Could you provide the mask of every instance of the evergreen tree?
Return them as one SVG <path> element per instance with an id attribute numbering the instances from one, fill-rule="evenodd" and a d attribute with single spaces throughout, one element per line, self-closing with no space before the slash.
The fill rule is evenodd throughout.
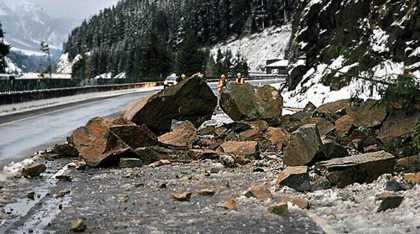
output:
<path id="1" fill-rule="evenodd" d="M 204 73 L 205 70 L 206 52 L 201 49 L 198 43 L 195 34 L 190 31 L 186 33 L 185 41 L 184 39 L 181 46 L 177 53 L 177 60 L 176 69 L 179 74 L 185 74 L 188 76 L 200 72 Z"/>
<path id="2" fill-rule="evenodd" d="M 0 22 L 0 73 L 5 73 L 6 71 L 7 63 L 6 65 L 5 57 L 9 54 L 10 50 L 10 45 L 7 44 L 4 38 L 4 32 L 2 28 L 2 24 Z"/>

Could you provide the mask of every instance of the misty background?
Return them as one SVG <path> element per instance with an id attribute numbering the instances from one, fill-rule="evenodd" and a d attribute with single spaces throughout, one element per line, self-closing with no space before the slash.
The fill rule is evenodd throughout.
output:
<path id="1" fill-rule="evenodd" d="M 120 0 L 30 0 L 44 8 L 48 13 L 50 15 L 54 17 L 65 17 L 82 19 L 87 18 L 98 12 L 100 10 L 104 8 L 109 7 L 117 3 Z"/>

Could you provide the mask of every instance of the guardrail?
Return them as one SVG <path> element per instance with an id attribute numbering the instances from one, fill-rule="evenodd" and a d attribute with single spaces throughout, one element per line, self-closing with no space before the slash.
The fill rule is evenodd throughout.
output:
<path id="1" fill-rule="evenodd" d="M 22 91 L 17 91 L 4 93 L 0 93 L 0 105 L 10 104 L 14 104 L 24 102 L 44 99 L 61 97 L 94 92 L 99 92 L 120 90 L 138 88 L 149 87 L 153 87 L 163 85 L 163 82 L 142 82 L 138 83 L 121 84 L 109 85 L 99 85 L 93 86 L 75 87 L 59 88 L 38 90 Z"/>

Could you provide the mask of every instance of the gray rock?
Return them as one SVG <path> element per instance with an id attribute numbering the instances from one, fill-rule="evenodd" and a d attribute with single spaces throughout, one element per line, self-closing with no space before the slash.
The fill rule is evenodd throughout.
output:
<path id="1" fill-rule="evenodd" d="M 317 126 L 314 124 L 308 124 L 304 125 L 290 135 L 287 145 L 284 151 L 284 163 L 289 166 L 302 166 L 310 164 L 315 158 L 320 151 L 322 143 Z"/>
<path id="2" fill-rule="evenodd" d="M 41 173 L 45 172 L 47 168 L 45 165 L 46 164 L 38 163 L 33 163 L 33 164 L 28 166 L 24 168 L 23 168 L 22 172 L 22 176 L 27 177 L 36 177 L 40 175 Z"/>
<path id="3" fill-rule="evenodd" d="M 119 167 L 122 168 L 131 168 L 142 167 L 144 163 L 143 162 L 141 159 L 133 158 L 121 158 L 119 163 Z"/>
<path id="4" fill-rule="evenodd" d="M 382 212 L 390 209 L 394 209 L 400 206 L 405 197 L 402 196 L 397 194 L 386 192 L 385 193 L 378 195 L 376 199 L 381 201 L 381 202 L 377 210 L 377 212 Z"/>

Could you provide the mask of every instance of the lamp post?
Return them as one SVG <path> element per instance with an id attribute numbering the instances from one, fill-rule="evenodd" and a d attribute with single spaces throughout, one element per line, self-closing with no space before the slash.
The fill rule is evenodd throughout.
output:
<path id="1" fill-rule="evenodd" d="M 49 74 L 49 78 L 52 79 L 52 67 L 51 54 L 48 43 L 46 41 L 42 41 L 41 44 L 41 51 L 45 53 L 47 57 L 48 61 L 48 68 Z"/>

